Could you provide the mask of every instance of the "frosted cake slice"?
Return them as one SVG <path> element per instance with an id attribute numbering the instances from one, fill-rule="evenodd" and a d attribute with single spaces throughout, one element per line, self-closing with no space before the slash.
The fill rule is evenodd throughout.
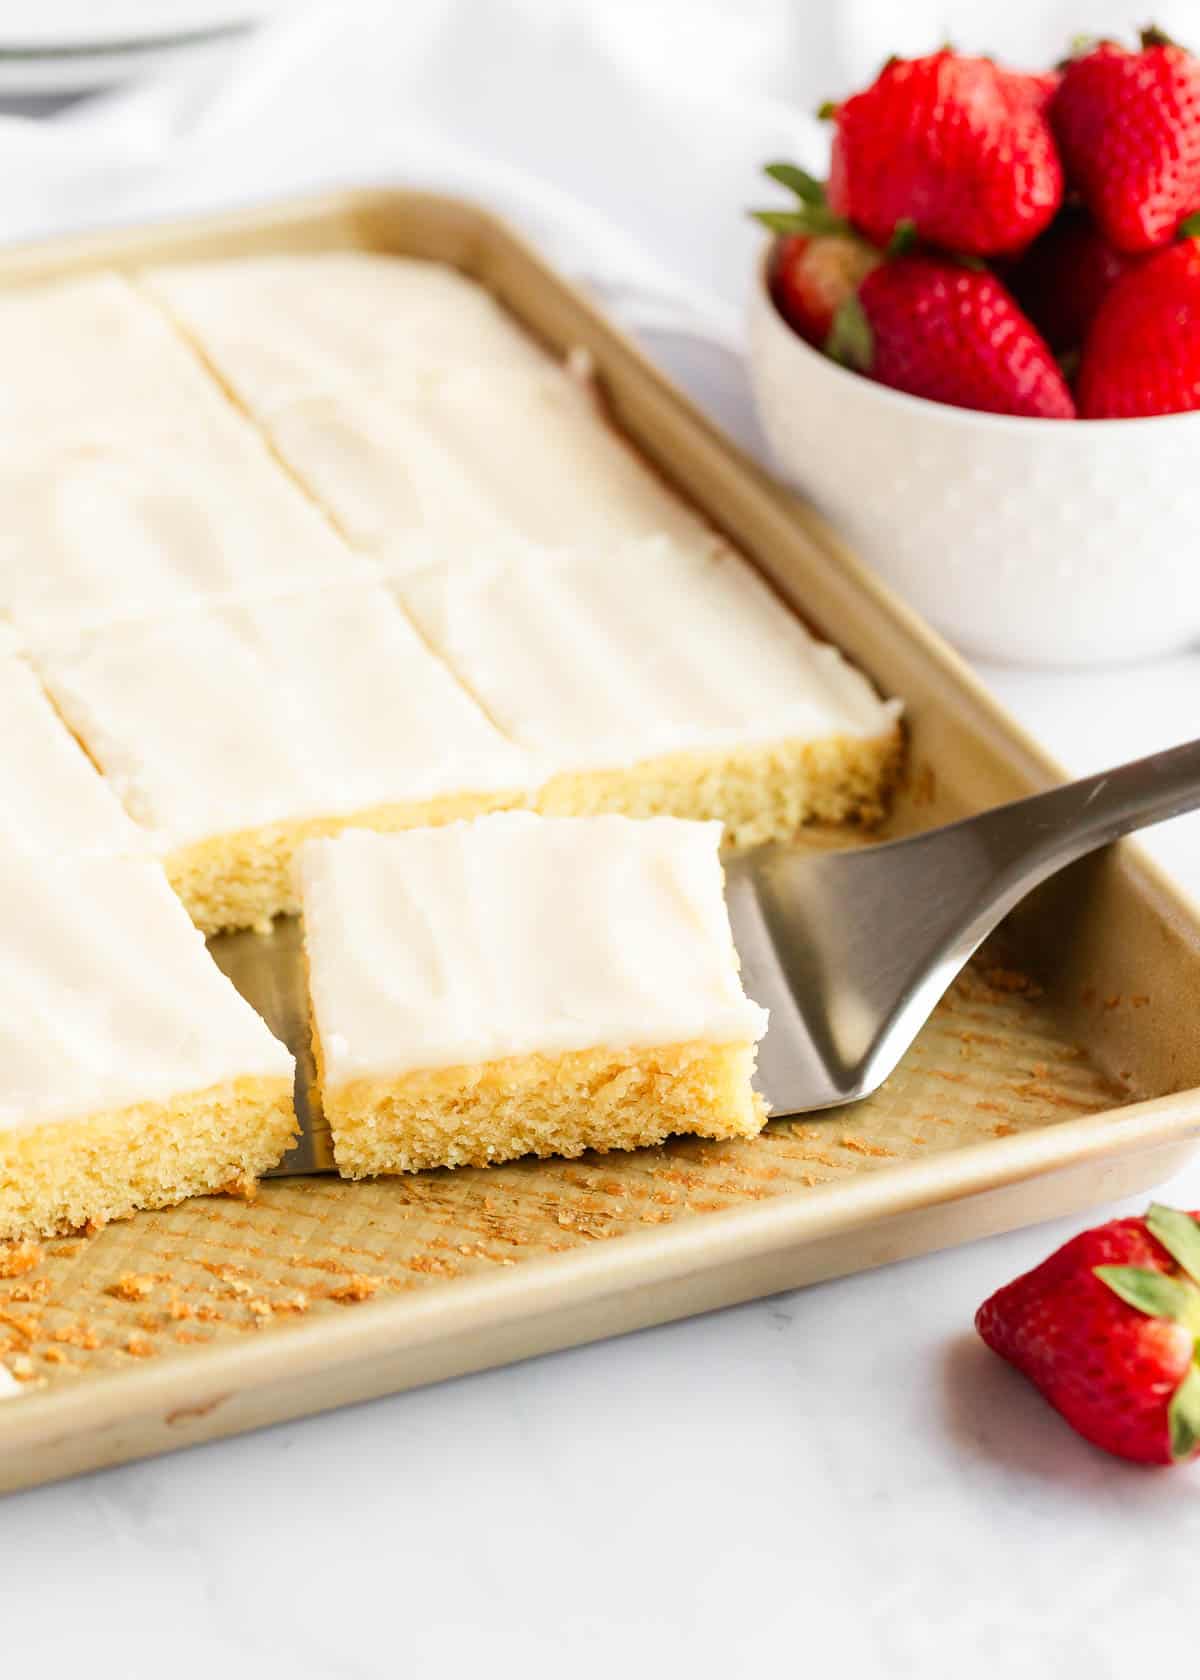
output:
<path id="1" fill-rule="evenodd" d="M 384 387 L 395 397 L 417 389 L 425 377 L 457 365 L 537 372 L 551 360 L 480 285 L 442 263 L 366 252 L 333 252 L 259 257 L 159 266 L 143 271 L 138 280 L 213 365 L 247 408 L 263 414 L 295 399 L 346 387 Z"/>
<path id="2" fill-rule="evenodd" d="M 615 817 L 556 821 L 514 811 L 432 830 L 385 836 L 356 831 L 306 845 L 300 860 L 317 1077 L 340 1171 L 350 1177 L 500 1161 L 528 1154 L 561 1155 L 655 1144 L 676 1131 L 718 1138 L 755 1135 L 766 1115 L 750 1083 L 767 1016 L 743 992 L 724 899 L 718 825 Z"/>
<path id="3" fill-rule="evenodd" d="M 190 608 L 198 602 L 329 584 L 366 571 L 273 456 L 259 432 L 240 414 L 151 302 L 113 275 L 0 298 L 0 358 L 5 368 L 0 430 L 0 490 L 6 511 L 0 530 L 0 609 L 25 637 Z"/>
<path id="4" fill-rule="evenodd" d="M 703 555 L 656 537 L 620 546 L 555 551 L 526 547 L 475 555 L 473 562 L 395 574 L 390 583 L 427 638 L 508 736 L 555 769 L 536 799 L 540 811 L 567 816 L 610 810 L 637 816 L 660 814 L 722 821 L 736 847 L 791 837 L 804 822 L 874 821 L 882 816 L 902 751 L 897 703 L 882 699 L 834 647 L 816 641 L 746 562 L 726 547 Z"/>
<path id="5" fill-rule="evenodd" d="M 254 1179 L 278 1161 L 295 1129 L 292 1058 L 216 967 L 157 864 L 147 860 L 107 858 L 45 862 L 0 838 L 0 1201 L 0 1239 L 77 1228 Z"/>
<path id="6" fill-rule="evenodd" d="M 52 707 L 31 668 L 14 653 L 0 651 L 0 831 L 34 855 L 53 857 L 144 854 L 149 850 L 147 835 L 135 825 Z"/>
<path id="7" fill-rule="evenodd" d="M 301 840 L 355 823 L 388 828 L 440 822 L 524 801 L 535 776 L 527 756 L 505 738 L 422 639 L 384 588 L 359 587 L 312 592 L 109 629 L 37 649 L 38 669 L 53 699 L 136 821 L 152 833 L 171 881 L 202 929 L 265 925 L 276 914 L 296 908 L 291 863 Z"/>
<path id="8" fill-rule="evenodd" d="M 441 266 L 397 258 L 345 256 L 340 259 L 301 257 L 152 269 L 141 278 L 269 438 L 278 455 L 356 545 L 367 531 L 371 553 L 379 552 L 379 532 L 410 530 L 415 502 L 425 505 L 424 530 L 442 558 L 462 542 L 463 506 L 477 519 L 484 507 L 496 523 L 538 542 L 605 540 L 660 530 L 702 547 L 711 537 L 707 527 L 608 425 L 592 392 L 537 347 L 479 286 Z M 450 469 L 459 486 L 439 499 L 438 483 L 450 484 Z"/>

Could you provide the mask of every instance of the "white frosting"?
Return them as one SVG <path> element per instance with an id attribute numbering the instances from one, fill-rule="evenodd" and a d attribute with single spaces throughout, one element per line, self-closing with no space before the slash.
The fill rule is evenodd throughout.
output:
<path id="1" fill-rule="evenodd" d="M 524 546 L 394 575 L 391 585 L 426 635 L 507 735 L 560 770 L 619 768 L 662 754 L 840 735 L 876 736 L 892 728 L 898 707 L 879 700 L 865 678 L 832 647 L 816 641 L 750 567 L 728 548 L 703 554 L 654 538 L 617 547 L 550 551 Z"/>
<path id="2" fill-rule="evenodd" d="M 493 525 L 544 543 L 662 532 L 703 545 L 708 531 L 602 420 L 590 391 L 546 356 L 480 287 L 444 267 L 412 260 L 348 255 L 277 258 L 151 270 L 144 278 L 267 432 L 280 456 L 332 514 L 352 543 L 371 554 L 391 557 L 418 526 L 444 557 Z"/>
<path id="3" fill-rule="evenodd" d="M 154 416 L 157 437 L 182 436 L 192 427 L 204 428 L 227 407 L 219 389 L 157 311 L 117 274 L 102 272 L 85 277 L 26 289 L 5 288 L 0 297 L 0 361 L 5 373 L 0 385 L 0 460 L 10 466 L 38 460 L 56 449 L 135 435 L 147 441 L 146 418 Z"/>
<path id="4" fill-rule="evenodd" d="M 212 359 L 250 409 L 266 413 L 294 399 L 343 388 L 386 391 L 394 398 L 414 390 L 426 375 L 457 364 L 536 371 L 547 364 L 548 357 L 483 288 L 441 263 L 358 252 L 339 252 L 164 266 L 146 271 L 139 279 Z"/>
<path id="5" fill-rule="evenodd" d="M 431 384 L 423 399 L 421 417 L 522 536 L 539 543 L 599 543 L 660 532 L 702 550 L 714 540 L 708 528 L 651 470 L 606 421 L 589 387 L 556 368 L 537 376 L 476 367 L 454 368 Z"/>
<path id="6" fill-rule="evenodd" d="M 367 559 L 388 564 L 404 563 L 432 552 L 450 556 L 474 545 L 512 539 L 514 529 L 487 490 L 453 455 L 411 409 L 365 392 L 352 399 L 329 392 L 294 402 L 274 413 L 268 422 L 273 445 L 326 511 L 353 550 Z"/>
<path id="7" fill-rule="evenodd" d="M 0 423 L 9 404 L 11 425 L 0 441 L 0 608 L 28 635 L 189 608 L 194 602 L 326 584 L 365 571 L 303 492 L 283 473 L 256 429 L 240 416 L 151 302 L 111 275 L 0 303 L 0 359 L 5 367 Z M 16 413 L 26 398 L 30 412 Z"/>
<path id="8" fill-rule="evenodd" d="M 144 853 L 148 843 L 54 711 L 30 668 L 12 653 L 0 650 L 0 828 L 31 851 L 60 856 Z"/>
<path id="9" fill-rule="evenodd" d="M 608 1047 L 619 1049 L 689 1042 L 746 1043 L 763 1036 L 767 1013 L 745 998 L 723 895 L 718 824 L 606 816 L 551 820 L 516 811 L 437 829 L 382 835 L 352 829 L 334 840 L 310 842 L 301 852 L 302 889 L 313 1008 L 330 1084 L 526 1054 Z"/>
<path id="10" fill-rule="evenodd" d="M 438 658 L 428 650 L 392 597 L 382 588 L 355 586 L 201 611 L 150 623 L 125 625 L 36 650 L 40 672 L 56 703 L 133 815 L 171 848 L 212 836 L 279 821 L 349 813 L 381 804 L 423 800 L 450 794 L 526 787 L 535 776 L 527 757 L 500 734 Z"/>
<path id="11" fill-rule="evenodd" d="M 293 1059 L 216 967 L 157 863 L 121 858 L 43 862 L 0 839 L 0 1130 L 183 1096 L 242 1076 L 289 1077 Z"/>

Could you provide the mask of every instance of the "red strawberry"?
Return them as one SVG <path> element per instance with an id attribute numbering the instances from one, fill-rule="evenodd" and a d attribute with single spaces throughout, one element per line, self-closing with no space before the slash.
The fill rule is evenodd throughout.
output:
<path id="1" fill-rule="evenodd" d="M 1072 396 L 1048 347 L 1002 283 L 993 274 L 940 258 L 916 255 L 898 257 L 872 270 L 839 315 L 830 342 L 830 352 L 884 384 L 935 401 L 990 412 L 1069 419 L 1075 412 Z"/>
<path id="2" fill-rule="evenodd" d="M 1200 207 L 1200 60 L 1154 31 L 1145 31 L 1140 51 L 1131 51 L 1113 42 L 1103 42 L 1068 64 L 1049 112 L 1069 179 L 1076 186 L 1106 238 L 1120 250 L 1143 251 L 1170 241 L 1183 218 Z"/>
<path id="3" fill-rule="evenodd" d="M 877 250 L 851 233 L 831 233 L 814 235 L 792 234 L 781 240 L 773 256 L 771 282 L 776 303 L 793 328 L 816 347 L 823 347 L 830 333 L 836 313 L 847 297 L 853 294 L 865 274 L 881 260 Z"/>
<path id="4" fill-rule="evenodd" d="M 1045 112 L 1061 81 L 1061 73 L 1057 70 L 1030 72 L 1014 71 L 997 66 L 999 76 L 1010 97 L 1019 103 L 1032 103 L 1037 110 Z"/>
<path id="5" fill-rule="evenodd" d="M 828 209 L 824 185 L 799 167 L 786 163 L 767 164 L 765 174 L 794 193 L 795 207 L 785 211 L 756 211 L 751 214 L 780 237 L 771 256 L 770 284 L 777 306 L 795 330 L 816 347 L 824 347 L 838 310 L 868 271 L 880 261 L 880 253 L 852 230 L 847 222 Z"/>
<path id="6" fill-rule="evenodd" d="M 1200 1217 L 1156 1205 L 1142 1218 L 1119 1219 L 1074 1237 L 1039 1266 L 998 1291 L 978 1311 L 975 1327 L 988 1345 L 1023 1372 L 1081 1436 L 1110 1452 L 1139 1463 L 1161 1465 L 1190 1460 L 1200 1451 L 1200 1343 Z"/>
<path id="7" fill-rule="evenodd" d="M 1048 230 L 1030 246 L 1007 276 L 1007 283 L 1024 310 L 1056 352 L 1080 348 L 1103 298 L 1118 278 L 1145 258 L 1114 249 L 1080 208 L 1065 208 Z"/>
<path id="8" fill-rule="evenodd" d="M 1161 415 L 1200 408 L 1200 238 L 1189 238 L 1153 255 L 1119 280 L 1102 301 L 1086 341 L 1078 379 L 1079 411 L 1084 418 L 1095 419 Z"/>
<path id="9" fill-rule="evenodd" d="M 965 253 L 987 256 L 1018 251 L 1049 223 L 1062 199 L 1062 172 L 1050 127 L 1031 79 L 999 68 L 990 59 L 963 57 L 945 49 L 922 59 L 890 61 L 870 87 L 837 106 L 828 202 L 878 244 L 886 244 L 899 222 L 913 222 L 921 240 Z"/>

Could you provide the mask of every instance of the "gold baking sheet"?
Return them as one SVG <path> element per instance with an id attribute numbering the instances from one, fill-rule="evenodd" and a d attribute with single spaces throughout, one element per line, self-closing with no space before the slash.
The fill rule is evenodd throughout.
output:
<path id="1" fill-rule="evenodd" d="M 676 1141 L 660 1149 L 348 1185 L 329 1177 L 268 1181 L 252 1203 L 212 1197 L 79 1237 L 0 1252 L 0 1357 L 24 1379 L 21 1395 L 0 1402 L 0 1491 L 131 1458 L 879 1264 L 1147 1187 L 1186 1161 L 1200 1131 L 1200 1045 L 1189 1018 L 1200 975 L 1197 913 L 1130 847 L 1071 869 L 1025 904 L 957 982 L 898 1071 L 868 1103 L 810 1119 L 776 1122 L 755 1142 Z M 66 241 L 0 256 L 0 283 L 23 283 L 90 267 L 267 251 L 361 247 L 444 259 L 480 278 L 550 346 L 589 348 L 614 419 L 635 443 L 759 564 L 805 616 L 907 704 L 911 765 L 889 832 L 908 832 L 1050 783 L 1058 773 L 977 685 L 961 662 L 840 549 L 815 516 L 775 489 L 597 314 L 501 224 L 473 206 L 417 194 L 349 193 L 193 223 Z M 232 972 L 261 977 L 255 935 L 220 949 Z"/>

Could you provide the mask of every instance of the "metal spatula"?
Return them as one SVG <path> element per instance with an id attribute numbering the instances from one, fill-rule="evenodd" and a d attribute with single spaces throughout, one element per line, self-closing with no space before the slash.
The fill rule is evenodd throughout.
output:
<path id="1" fill-rule="evenodd" d="M 746 991 L 770 1010 L 770 1028 L 759 1054 L 758 1088 L 776 1116 L 822 1109 L 868 1096 L 892 1072 L 952 980 L 987 935 L 1030 890 L 1063 867 L 1122 835 L 1200 806 L 1200 740 L 904 840 L 849 851 L 807 855 L 771 845 L 727 865 L 727 898 Z"/>
<path id="2" fill-rule="evenodd" d="M 906 840 L 829 854 L 771 844 L 727 864 L 727 899 L 747 993 L 770 1010 L 770 1029 L 760 1049 L 756 1084 L 776 1117 L 817 1110 L 867 1097 L 891 1073 L 949 984 L 981 942 L 1033 887 L 1071 862 L 1129 832 L 1200 806 L 1200 740 Z M 332 1150 L 312 1087 L 307 1003 L 298 922 L 280 921 L 270 935 L 239 933 L 212 941 L 214 957 L 297 1057 L 302 1138 L 276 1170 L 276 1176 L 334 1170 Z"/>

